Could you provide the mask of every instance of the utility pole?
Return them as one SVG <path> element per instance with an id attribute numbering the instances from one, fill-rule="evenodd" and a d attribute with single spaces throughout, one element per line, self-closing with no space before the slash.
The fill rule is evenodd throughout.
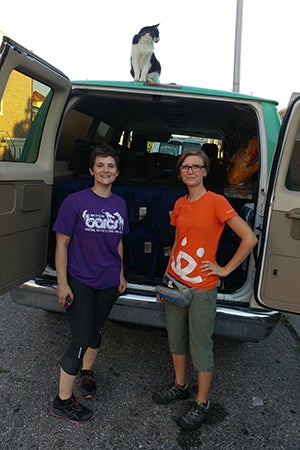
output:
<path id="1" fill-rule="evenodd" d="M 242 31 L 242 27 L 243 5 L 243 0 L 237 0 L 236 17 L 235 40 L 234 62 L 233 81 L 233 92 L 240 92 L 240 76 L 241 54 L 241 49 Z"/>

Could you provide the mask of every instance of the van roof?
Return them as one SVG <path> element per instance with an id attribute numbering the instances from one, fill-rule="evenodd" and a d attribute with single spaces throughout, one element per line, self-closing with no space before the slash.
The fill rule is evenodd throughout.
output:
<path id="1" fill-rule="evenodd" d="M 252 101 L 260 101 L 272 103 L 278 106 L 278 101 L 261 97 L 258 97 L 240 93 L 228 91 L 199 87 L 179 85 L 175 83 L 165 84 L 143 83 L 130 81 L 119 81 L 97 80 L 74 80 L 72 82 L 73 86 L 101 86 L 109 88 L 111 87 L 118 88 L 145 90 L 169 91 L 178 92 L 189 94 L 196 94 L 221 97 L 241 99 Z"/>

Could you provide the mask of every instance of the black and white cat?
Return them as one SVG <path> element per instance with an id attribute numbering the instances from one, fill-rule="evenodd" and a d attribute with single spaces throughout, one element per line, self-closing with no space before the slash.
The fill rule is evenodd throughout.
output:
<path id="1" fill-rule="evenodd" d="M 159 78 L 161 71 L 161 66 L 154 53 L 154 43 L 159 42 L 159 32 L 158 28 L 159 24 L 156 25 L 143 27 L 134 37 L 132 41 L 131 64 L 131 74 L 135 81 L 146 82 L 150 82 L 159 84 Z"/>

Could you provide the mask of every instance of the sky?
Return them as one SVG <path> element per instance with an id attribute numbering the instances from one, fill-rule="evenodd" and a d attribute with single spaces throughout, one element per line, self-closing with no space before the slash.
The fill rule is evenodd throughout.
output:
<path id="1" fill-rule="evenodd" d="M 67 2 L 63 0 L 52 0 L 48 8 L 44 2 L 42 9 L 40 0 L 16 0 L 12 2 L 1 2 L 0 32 L 7 35 L 62 71 L 72 80 L 115 80 L 132 81 L 130 74 L 130 58 L 132 37 L 144 26 L 159 24 L 160 40 L 155 46 L 155 53 L 162 66 L 160 83 L 171 83 L 232 91 L 233 87 L 234 53 L 237 0 L 185 0 L 181 2 L 170 0 L 152 0 L 148 2 L 141 0 L 92 0 Z M 299 34 L 300 0 L 243 0 L 243 11 L 240 77 L 240 93 L 274 99 L 279 102 L 279 109 L 286 107 L 292 92 L 300 92 L 300 39 Z"/>

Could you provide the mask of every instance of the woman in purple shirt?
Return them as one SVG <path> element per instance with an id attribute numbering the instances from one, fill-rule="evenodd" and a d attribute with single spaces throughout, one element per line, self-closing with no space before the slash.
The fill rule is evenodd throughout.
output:
<path id="1" fill-rule="evenodd" d="M 63 357 L 60 372 L 59 392 L 53 401 L 52 415 L 77 423 L 86 422 L 92 418 L 94 412 L 77 401 L 73 394 L 73 388 L 76 377 L 80 370 L 80 385 L 81 395 L 85 398 L 92 398 L 96 392 L 96 386 L 92 368 L 100 348 L 103 326 L 119 293 L 124 292 L 127 286 L 123 271 L 123 251 L 122 236 L 129 232 L 126 203 L 122 198 L 112 192 L 112 185 L 119 173 L 119 158 L 111 147 L 104 145 L 94 147 L 90 160 L 90 172 L 94 179 L 93 187 L 70 194 L 63 202 L 58 213 L 53 229 L 56 233 L 56 253 L 55 257 L 57 276 L 57 295 L 60 305 L 66 309 L 70 325 L 72 337 L 71 342 Z"/>

